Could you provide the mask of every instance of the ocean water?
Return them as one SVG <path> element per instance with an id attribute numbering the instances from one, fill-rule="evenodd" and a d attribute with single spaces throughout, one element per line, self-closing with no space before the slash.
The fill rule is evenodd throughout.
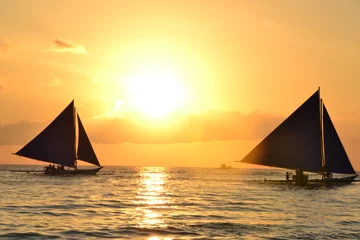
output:
<path id="1" fill-rule="evenodd" d="M 265 178 L 284 179 L 285 171 L 270 169 L 239 169 L 225 170 L 205 168 L 120 167 L 108 167 L 103 170 L 114 170 L 113 175 L 79 176 L 46 176 L 24 173 L 9 172 L 8 169 L 42 169 L 38 166 L 22 166 L 0 165 L 0 239 L 102 239 L 106 238 L 125 239 L 309 239 L 360 239 L 360 182 L 345 185 L 305 187 L 282 184 L 271 184 L 260 181 Z"/>

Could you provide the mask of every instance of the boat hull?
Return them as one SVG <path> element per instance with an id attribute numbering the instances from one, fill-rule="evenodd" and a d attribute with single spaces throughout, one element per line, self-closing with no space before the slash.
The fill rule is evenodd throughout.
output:
<path id="1" fill-rule="evenodd" d="M 358 175 L 352 175 L 354 176 L 350 176 L 339 178 L 320 179 L 311 179 L 304 183 L 297 183 L 296 181 L 292 180 L 269 180 L 265 179 L 265 182 L 278 183 L 299 184 L 298 185 L 310 184 L 314 183 L 327 184 L 331 184 L 348 183 L 353 183 Z"/>
<path id="2" fill-rule="evenodd" d="M 90 169 L 85 169 L 67 170 L 57 170 L 53 171 L 45 172 L 46 175 L 94 175 L 104 167 L 98 167 L 100 168 Z"/>
<path id="3" fill-rule="evenodd" d="M 356 178 L 359 175 L 352 175 L 354 176 L 350 176 L 341 178 L 336 178 L 320 179 L 313 179 L 309 180 L 309 182 L 313 182 L 318 183 L 318 182 L 325 183 L 346 183 L 353 182 Z"/>

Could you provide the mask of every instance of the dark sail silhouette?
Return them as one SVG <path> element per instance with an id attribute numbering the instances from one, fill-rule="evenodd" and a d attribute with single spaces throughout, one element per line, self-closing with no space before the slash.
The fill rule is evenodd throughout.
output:
<path id="1" fill-rule="evenodd" d="M 247 155 L 240 162 L 276 167 L 296 170 L 294 175 L 288 172 L 285 174 L 285 180 L 264 180 L 270 182 L 303 184 L 310 183 L 322 183 L 326 184 L 335 183 L 349 183 L 356 181 L 357 175 L 352 166 L 344 148 L 332 122 L 328 112 L 320 96 L 320 88 L 294 112 L 261 142 Z M 309 175 L 305 175 L 303 171 L 318 173 L 322 175 L 322 179 L 309 179 Z M 351 174 L 351 176 L 346 176 L 334 177 L 332 173 Z"/>
<path id="2" fill-rule="evenodd" d="M 286 180 L 264 180 L 272 182 L 281 182 L 301 184 L 310 183 L 350 183 L 354 181 L 357 176 L 348 157 L 325 106 L 320 98 L 320 88 L 294 112 L 261 142 L 247 155 L 240 162 L 297 170 L 295 175 L 290 178 L 291 173 L 286 173 Z M 309 179 L 308 175 L 304 175 L 303 171 L 318 173 L 322 175 L 322 179 Z M 350 174 L 353 176 L 343 176 L 334 178 L 332 173 Z"/>
<path id="3" fill-rule="evenodd" d="M 321 172 L 321 144 L 320 117 L 320 106 L 319 108 L 320 95 L 318 90 L 294 112 L 272 132 L 261 142 L 246 156 L 240 162 L 291 169 L 303 169 L 304 171 L 315 172 Z"/>
<path id="4" fill-rule="evenodd" d="M 59 164 L 70 167 L 74 166 L 75 156 L 76 156 L 75 149 L 75 128 L 74 101 L 72 101 L 54 121 L 37 136 L 20 150 L 14 154 L 21 156 L 55 164 Z"/>
<path id="5" fill-rule="evenodd" d="M 95 153 L 88 137 L 82 123 L 78 114 L 77 115 L 78 124 L 79 130 L 79 137 L 78 148 L 77 157 L 78 159 L 95 165 L 100 166 L 100 164 Z"/>
<path id="6" fill-rule="evenodd" d="M 329 114 L 324 104 L 323 106 L 323 120 L 324 138 L 325 160 L 327 169 L 331 172 L 335 173 L 352 174 L 356 174 L 352 166 L 345 150 L 338 135 L 333 123 L 332 122 Z"/>
<path id="7" fill-rule="evenodd" d="M 75 112 L 74 101 L 72 101 L 59 116 L 36 137 L 15 154 L 21 156 L 47 162 L 75 168 L 75 170 L 73 171 L 63 169 L 55 171 L 50 169 L 45 173 L 54 174 L 95 174 L 102 168 L 98 160 L 82 123 L 78 115 L 75 118 Z M 75 163 L 76 159 L 90 163 L 99 166 L 99 168 L 93 169 L 78 169 Z M 78 148 L 76 151 L 76 121 L 78 124 L 79 135 Z"/>

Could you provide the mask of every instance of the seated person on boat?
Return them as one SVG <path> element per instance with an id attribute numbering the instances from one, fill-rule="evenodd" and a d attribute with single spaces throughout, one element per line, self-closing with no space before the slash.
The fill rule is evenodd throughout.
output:
<path id="1" fill-rule="evenodd" d="M 64 170 L 64 166 L 62 165 L 57 165 L 57 169 L 55 170 Z"/>
<path id="2" fill-rule="evenodd" d="M 49 166 L 44 167 L 44 172 L 48 174 L 51 173 L 55 173 L 53 172 L 64 170 L 64 166 L 60 165 L 59 166 L 58 164 L 56 168 L 54 164 L 53 165 L 49 164 Z"/>
<path id="3" fill-rule="evenodd" d="M 295 171 L 295 175 L 292 176 L 292 180 L 299 184 L 300 182 L 300 184 L 305 183 L 308 181 L 308 175 L 306 175 L 304 174 L 302 169 L 297 170 Z"/>
<path id="4" fill-rule="evenodd" d="M 286 173 L 286 181 L 290 181 L 290 177 L 292 174 L 293 173 L 287 172 Z"/>
<path id="5" fill-rule="evenodd" d="M 45 167 L 44 166 L 44 171 L 45 173 L 49 173 L 55 171 L 56 170 L 55 165 L 49 164 L 49 166 Z"/>
<path id="6" fill-rule="evenodd" d="M 326 165 L 322 166 L 322 179 L 329 179 L 333 178 L 332 173 L 328 170 Z"/>
<path id="7" fill-rule="evenodd" d="M 52 167 L 50 163 L 49 165 L 44 167 L 43 171 L 46 172 L 47 172 L 51 171 L 51 167 Z"/>
<path id="8" fill-rule="evenodd" d="M 49 164 L 49 165 L 47 168 L 46 166 L 44 170 L 45 172 L 46 173 L 54 172 L 56 170 L 55 165 Z"/>

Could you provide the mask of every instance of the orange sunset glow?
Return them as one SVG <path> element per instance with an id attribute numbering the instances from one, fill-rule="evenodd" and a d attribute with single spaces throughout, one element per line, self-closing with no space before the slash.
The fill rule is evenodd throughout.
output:
<path id="1" fill-rule="evenodd" d="M 250 167 L 233 161 L 241 159 L 320 87 L 322 95 L 343 144 L 355 170 L 360 170 L 360 115 L 359 110 L 360 92 L 360 24 L 359 3 L 355 1 L 277 1 L 270 5 L 268 1 L 114 1 L 35 1 L 15 0 L 0 3 L 0 164 L 45 164 L 12 155 L 39 133 L 73 100 L 97 155 L 102 165 L 139 166 L 219 167 L 221 163 L 230 163 L 234 167 Z M 141 212 L 152 220 L 151 212 Z"/>

